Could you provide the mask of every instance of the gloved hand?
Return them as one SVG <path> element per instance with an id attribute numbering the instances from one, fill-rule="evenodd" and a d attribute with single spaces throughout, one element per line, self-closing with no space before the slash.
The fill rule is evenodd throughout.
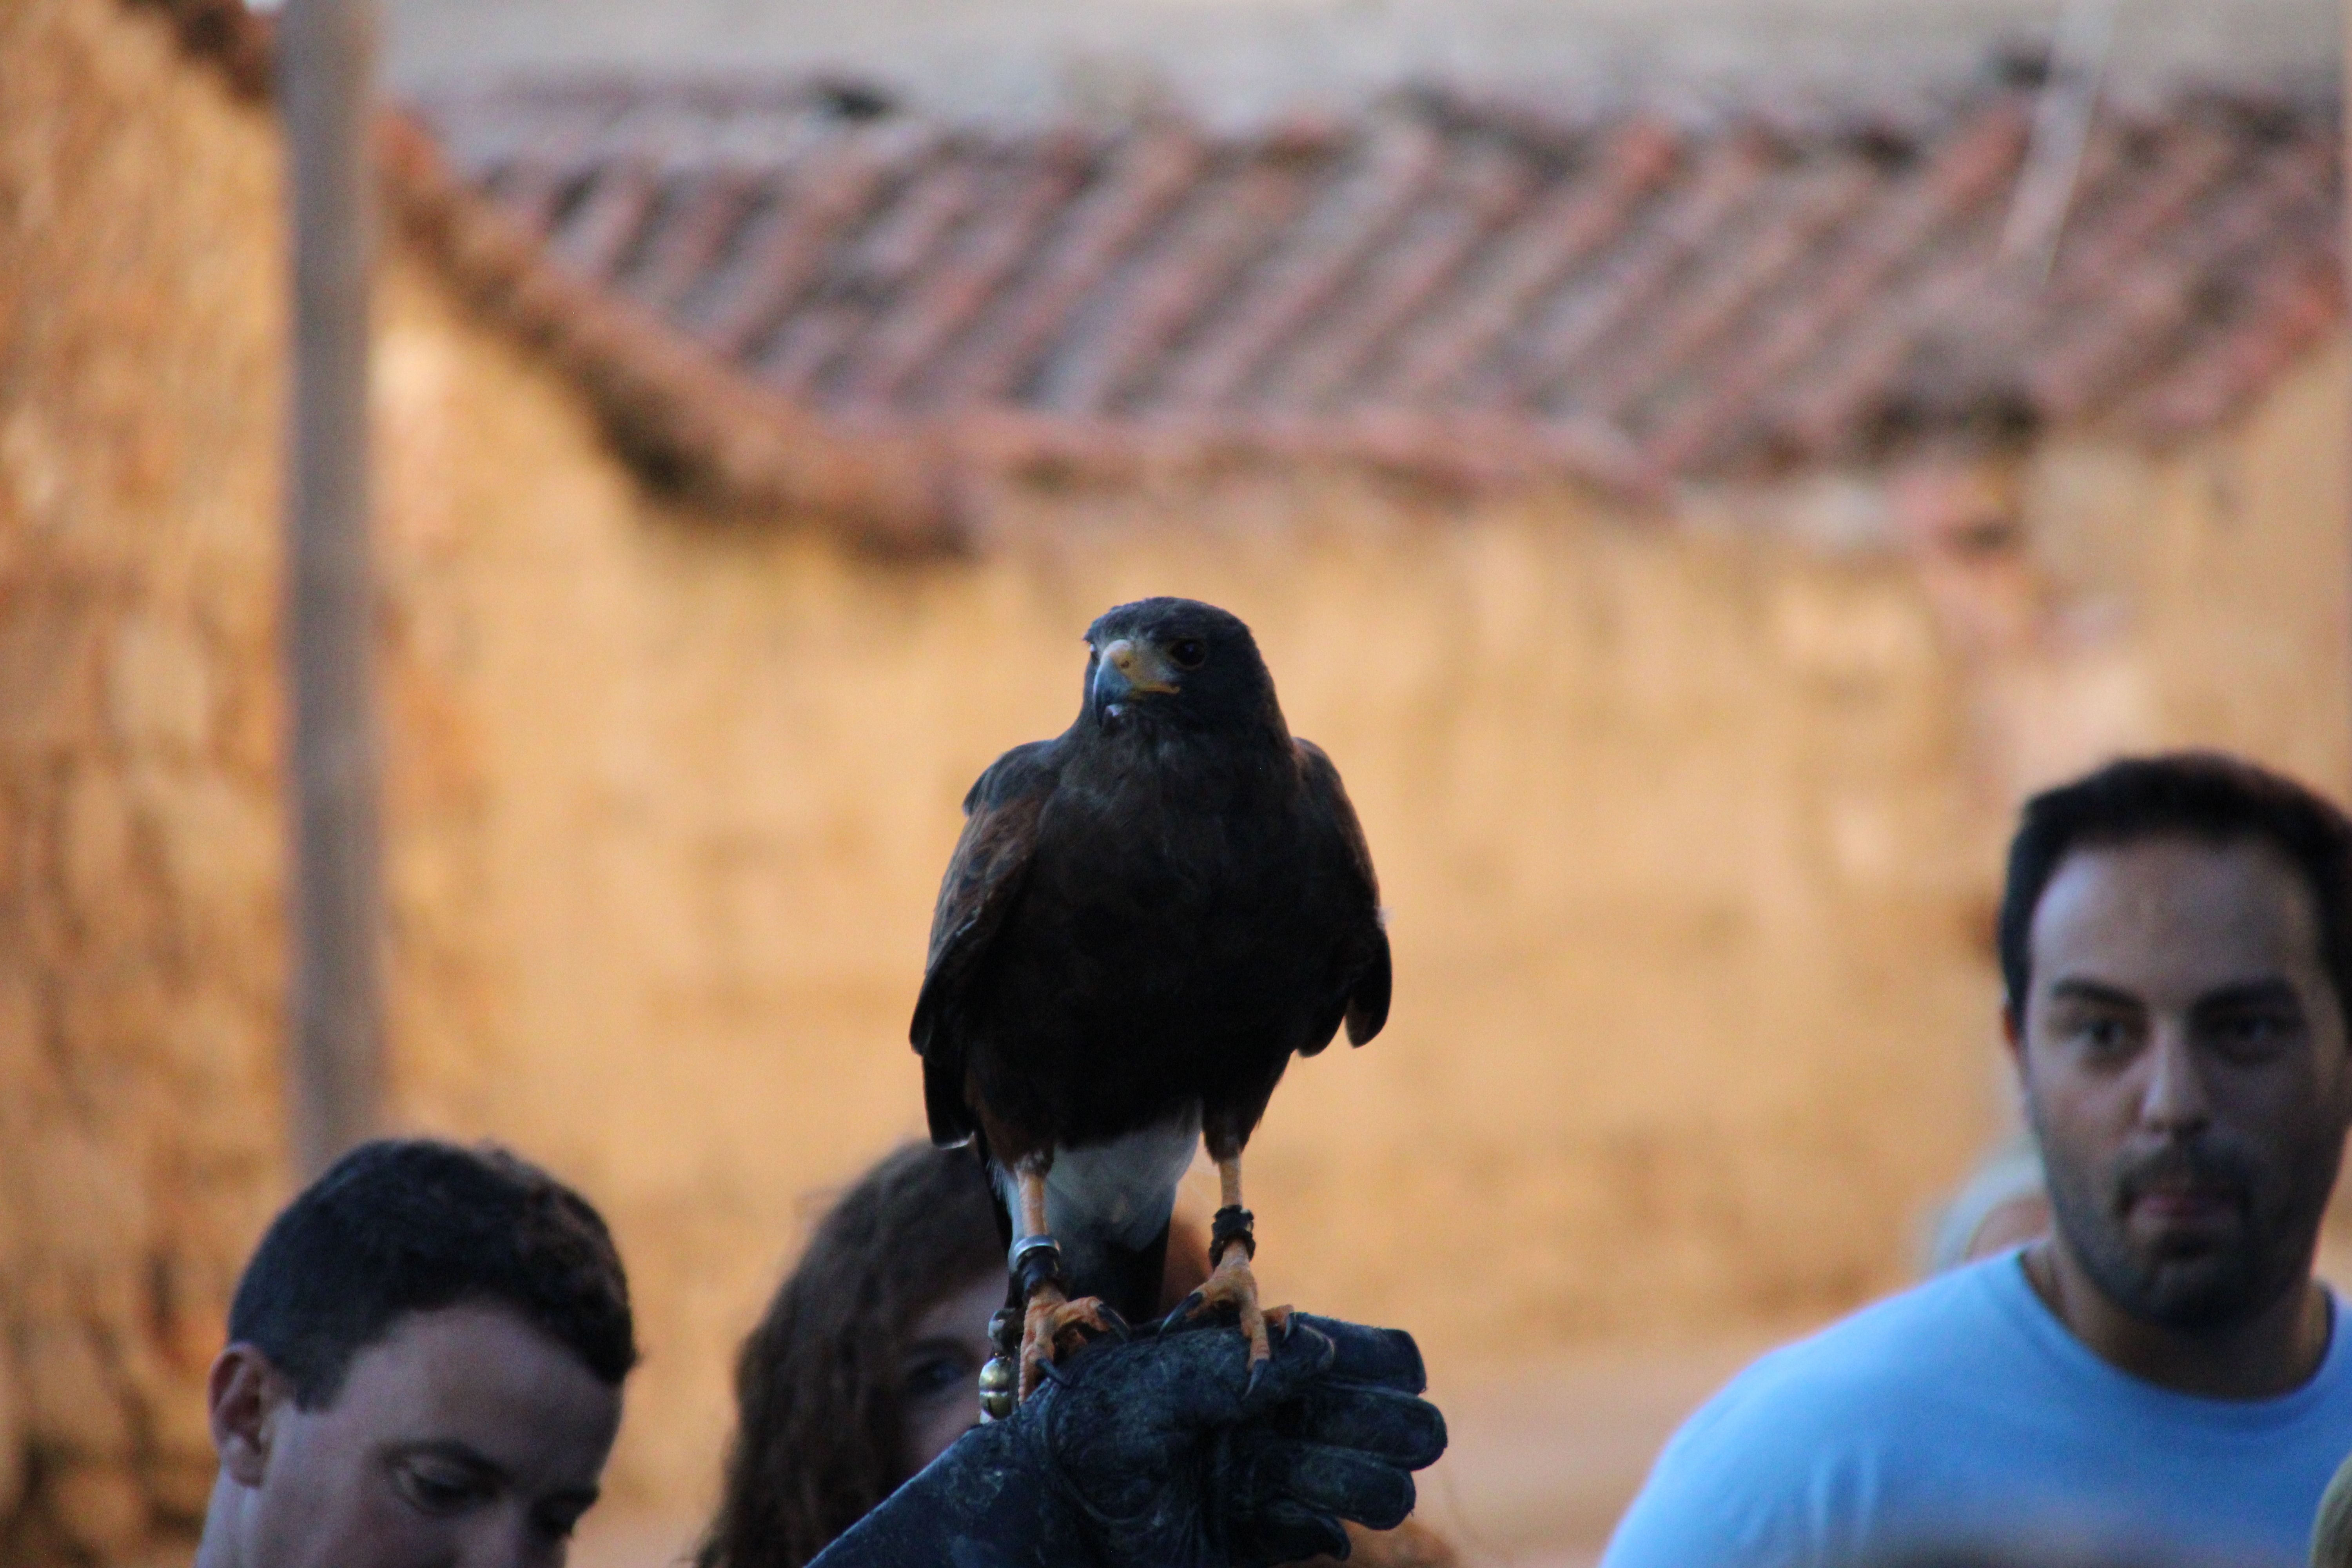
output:
<path id="1" fill-rule="evenodd" d="M 1252 1376 L 1244 1342 L 1226 1324 L 1206 1323 L 1100 1340 L 1076 1352 L 1010 1420 L 975 1429 L 821 1555 L 813 1568 L 866 1568 L 866 1564 L 953 1563 L 959 1568 L 1251 1568 L 1349 1548 L 1340 1520 L 1389 1529 L 1411 1512 L 1415 1494 L 1410 1472 L 1433 1463 L 1445 1447 L 1443 1416 L 1419 1395 L 1426 1378 L 1410 1335 L 1294 1313 L 1273 1342 L 1273 1358 Z"/>
<path id="2" fill-rule="evenodd" d="M 1443 1417 L 1418 1395 L 1427 1384 L 1420 1356 L 1409 1335 L 1294 1313 L 1274 1341 L 1273 1359 L 1251 1375 L 1245 1341 L 1226 1325 L 1192 1325 L 1153 1338 L 1088 1347 L 1039 1393 L 1034 1450 L 1091 1519 L 1105 1563 L 1255 1565 L 1349 1550 L 1340 1519 L 1391 1529 L 1411 1513 L 1416 1494 L 1410 1472 L 1433 1463 L 1445 1447 Z"/>

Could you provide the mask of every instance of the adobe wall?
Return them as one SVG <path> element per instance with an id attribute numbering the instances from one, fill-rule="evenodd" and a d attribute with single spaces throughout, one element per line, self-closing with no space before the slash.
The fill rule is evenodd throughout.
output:
<path id="1" fill-rule="evenodd" d="M 2016 724 L 2008 751 L 2021 784 L 2068 773 L 2103 751 L 2161 745 L 2228 744 L 2273 763 L 2345 796 L 2352 789 L 2352 531 L 2345 528 L 2352 458 L 2352 358 L 2341 342 L 2287 373 L 2237 431 L 2193 443 L 2159 463 L 2095 442 L 2053 444 L 2025 472 L 2019 502 L 2042 598 L 2040 635 L 2008 686 Z"/>
<path id="2" fill-rule="evenodd" d="M 236 1265 L 284 1189 L 275 1060 L 281 978 L 273 634 L 281 277 L 275 148 L 265 121 L 180 58 L 160 23 L 89 0 L 11 0 L 0 8 L 0 1561 L 37 1565 L 71 1552 L 122 1558 L 155 1531 L 193 1526 L 213 1479 L 202 1393 Z"/>
<path id="3" fill-rule="evenodd" d="M 1058 731 L 1076 702 L 1079 629 L 1106 605 L 1154 591 L 1215 599 L 1257 627 L 1294 726 L 1332 751 L 1364 816 L 1393 916 L 1399 1004 L 1380 1041 L 1299 1065 L 1278 1096 L 1248 1163 L 1270 1289 L 1322 1309 L 1413 1325 L 1440 1373 L 1580 1341 L 1818 1319 L 1906 1278 L 1920 1215 L 2003 1117 L 1987 931 L 2006 815 L 2019 791 L 2118 749 L 2195 742 L 2249 749 L 2341 790 L 2348 775 L 2340 354 L 2300 371 L 2242 430 L 2163 460 L 2062 443 L 1999 475 L 2019 529 L 1994 574 L 2014 623 L 1989 641 L 1904 528 L 1898 482 L 1864 477 L 1880 525 L 1842 544 L 1828 500 L 1738 495 L 1675 526 L 1613 515 L 1566 492 L 1473 503 L 1336 473 L 1151 476 L 1117 489 L 1000 489 L 978 560 L 912 566 L 862 558 L 789 528 L 718 521 L 662 506 L 601 455 L 571 392 L 404 271 L 390 292 L 380 384 L 394 610 L 399 1096 L 418 1123 L 506 1136 L 583 1179 L 611 1210 L 637 1273 L 651 1348 L 615 1479 L 622 1491 L 688 1506 L 707 1491 L 727 1417 L 725 1364 L 824 1190 L 920 1125 L 916 1063 L 903 1043 L 933 892 L 969 780 L 1005 745 Z"/>
<path id="4" fill-rule="evenodd" d="M 1270 1289 L 1319 1308 L 1414 1325 L 1442 1367 L 1580 1338 L 1822 1314 L 1901 1279 L 1916 1205 L 1963 1165 L 1987 1128 L 1990 994 L 1979 937 L 1991 848 L 1967 784 L 1956 668 L 1903 562 L 1885 552 L 1841 557 L 1741 532 L 1701 537 L 1599 513 L 1565 493 L 1466 506 L 1331 474 L 995 497 L 996 542 L 976 562 L 911 566 L 862 559 L 789 529 L 717 522 L 654 505 L 594 447 L 571 393 L 403 270 L 390 291 L 380 388 L 395 647 L 394 856 L 400 1102 L 418 1123 L 506 1136 L 583 1178 L 612 1212 L 640 1282 L 651 1349 L 625 1440 L 624 1483 L 675 1501 L 705 1490 L 726 1420 L 724 1363 L 799 1236 L 808 1197 L 920 1127 L 918 1068 L 904 1041 L 932 899 L 970 780 L 1003 747 L 1061 729 L 1076 702 L 1080 630 L 1105 605 L 1157 590 L 1213 598 L 1257 627 L 1295 727 L 1332 751 L 1363 814 L 1393 913 L 1399 1003 L 1386 1035 L 1299 1066 L 1277 1098 L 1248 1163 Z"/>

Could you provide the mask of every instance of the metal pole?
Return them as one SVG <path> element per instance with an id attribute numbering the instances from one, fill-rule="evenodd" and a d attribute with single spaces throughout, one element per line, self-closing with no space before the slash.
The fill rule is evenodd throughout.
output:
<path id="1" fill-rule="evenodd" d="M 2112 46 L 2121 0 L 2067 0 L 2052 47 L 2046 80 L 2039 98 L 2027 153 L 2012 197 L 2000 251 L 2003 262 L 2019 266 L 2036 288 L 2047 281 L 2074 197 L 2087 140 Z"/>
<path id="2" fill-rule="evenodd" d="M 366 0 L 287 0 L 278 27 L 278 78 L 289 176 L 293 262 L 292 363 L 283 634 L 289 697 L 292 845 L 289 1105 L 293 1154 L 306 1179 L 378 1126 L 382 1076 L 377 756 L 373 693 L 367 410 L 372 170 L 368 143 L 373 20 Z"/>

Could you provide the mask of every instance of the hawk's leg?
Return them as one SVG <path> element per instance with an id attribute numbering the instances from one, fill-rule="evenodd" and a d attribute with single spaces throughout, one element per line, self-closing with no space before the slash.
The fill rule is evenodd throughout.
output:
<path id="1" fill-rule="evenodd" d="M 1045 1181 L 1050 1156 L 1024 1159 L 1015 1168 L 1020 1213 L 1011 1264 L 1024 1289 L 1024 1330 L 1020 1363 L 1019 1395 L 1024 1399 L 1033 1393 L 1059 1350 L 1076 1348 L 1081 1328 L 1108 1333 L 1110 1326 L 1097 1298 L 1067 1299 L 1060 1268 L 1059 1252 L 1046 1228 Z"/>
<path id="2" fill-rule="evenodd" d="M 1178 1311 L 1188 1319 L 1230 1307 L 1236 1311 L 1238 1325 L 1249 1342 L 1249 1357 L 1253 1369 L 1270 1359 L 1269 1324 L 1278 1327 L 1289 1312 L 1288 1307 L 1261 1308 L 1252 1262 L 1255 1254 L 1254 1218 L 1243 1205 L 1239 1150 L 1220 1152 L 1213 1149 L 1220 1174 L 1222 1205 L 1213 1219 L 1211 1247 L 1213 1269 L 1209 1279 Z"/>

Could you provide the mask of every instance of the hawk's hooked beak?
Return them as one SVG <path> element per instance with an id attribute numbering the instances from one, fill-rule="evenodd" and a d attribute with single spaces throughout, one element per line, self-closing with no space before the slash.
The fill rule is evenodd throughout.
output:
<path id="1" fill-rule="evenodd" d="M 1135 695 L 1146 693 L 1173 693 L 1178 688 L 1176 670 L 1155 647 L 1127 638 L 1118 638 L 1101 648 L 1093 685 L 1098 701 L 1113 708 Z"/>

